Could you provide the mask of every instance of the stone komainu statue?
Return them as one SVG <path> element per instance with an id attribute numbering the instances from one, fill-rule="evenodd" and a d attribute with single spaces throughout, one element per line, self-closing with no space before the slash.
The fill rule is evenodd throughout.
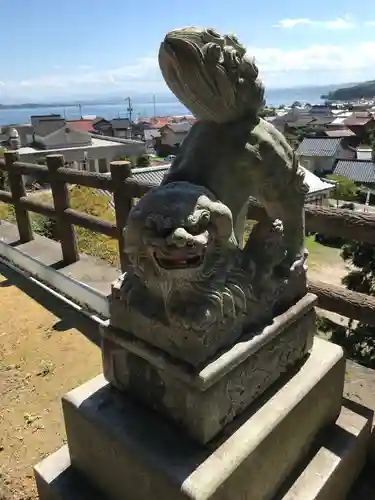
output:
<path id="1" fill-rule="evenodd" d="M 125 231 L 125 247 L 132 265 L 122 279 L 121 292 L 125 306 L 123 319 L 131 332 L 142 338 L 142 331 L 154 329 L 153 344 L 194 365 L 204 362 L 222 347 L 234 343 L 241 335 L 270 320 L 277 313 L 287 308 L 306 293 L 304 234 L 304 201 L 307 188 L 304 182 L 304 173 L 294 152 L 282 134 L 257 115 L 264 104 L 264 90 L 254 61 L 234 36 L 222 35 L 211 29 L 201 29 L 191 27 L 172 31 L 166 35 L 159 52 L 160 67 L 167 85 L 178 98 L 198 119 L 183 142 L 176 158 L 160 186 L 147 193 L 131 211 Z M 243 248 L 244 234 L 249 196 L 255 198 L 265 207 L 266 217 L 256 225 Z"/>

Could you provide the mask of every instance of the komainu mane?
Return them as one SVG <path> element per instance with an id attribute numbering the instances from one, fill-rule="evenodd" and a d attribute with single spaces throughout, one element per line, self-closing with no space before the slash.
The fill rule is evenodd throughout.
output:
<path id="1" fill-rule="evenodd" d="M 304 231 L 304 203 L 307 187 L 304 182 L 304 173 L 294 152 L 282 134 L 257 115 L 264 104 L 264 90 L 254 61 L 234 36 L 222 35 L 213 30 L 189 27 L 169 32 L 160 46 L 159 64 L 166 83 L 178 98 L 198 119 L 181 145 L 179 152 L 161 185 L 144 196 L 130 214 L 125 232 L 125 249 L 132 263 L 122 282 L 122 291 L 126 313 L 124 318 L 132 331 L 141 338 L 144 331 L 155 331 L 152 342 L 166 351 L 194 365 L 204 362 L 222 347 L 234 343 L 241 335 L 272 319 L 275 313 L 290 306 L 306 293 L 306 254 L 303 243 Z M 243 248 L 244 233 L 249 197 L 253 197 L 264 206 L 267 216 L 255 226 Z"/>

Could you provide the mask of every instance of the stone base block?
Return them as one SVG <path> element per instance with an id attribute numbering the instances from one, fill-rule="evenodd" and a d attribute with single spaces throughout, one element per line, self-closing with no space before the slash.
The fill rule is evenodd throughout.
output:
<path id="1" fill-rule="evenodd" d="M 38 494 L 40 500 L 107 500 L 97 492 L 71 465 L 68 446 L 64 446 L 38 464 L 34 469 L 34 473 L 37 486 Z"/>
<path id="2" fill-rule="evenodd" d="M 297 473 L 294 471 L 281 490 L 271 500 L 344 500 L 355 479 L 363 467 L 366 457 L 370 436 L 372 413 L 363 408 L 350 409 L 344 405 L 335 424 L 328 427 L 321 437 L 317 438 L 312 447 L 313 452 L 305 462 L 303 467 L 297 467 Z M 72 469 L 68 450 L 66 445 L 35 468 L 40 500 L 105 500 L 90 487 L 85 479 Z M 254 496 L 245 496 L 240 498 L 252 500 Z M 132 495 L 128 497 L 123 497 L 123 500 L 136 498 Z M 132 488 L 136 489 L 138 485 L 134 483 Z"/>
<path id="3" fill-rule="evenodd" d="M 167 500 L 226 500 L 234 498 L 266 500 L 272 497 L 301 459 L 305 456 L 318 432 L 326 425 L 335 421 L 341 407 L 345 365 L 342 348 L 316 338 L 311 355 L 300 369 L 276 388 L 268 391 L 217 438 L 204 446 L 188 438 L 165 419 L 133 401 L 112 387 L 100 376 L 68 394 L 63 400 L 64 415 L 71 459 L 73 467 L 110 500 Z"/>
<path id="4" fill-rule="evenodd" d="M 343 406 L 339 417 L 334 425 L 330 426 L 316 443 L 314 452 L 300 473 L 291 477 L 288 482 L 291 486 L 286 485 L 280 493 L 273 500 L 345 500 L 355 480 L 364 466 L 368 454 L 373 416 L 372 411 L 358 405 L 349 407 Z"/>
<path id="5" fill-rule="evenodd" d="M 257 332 L 243 338 L 230 349 L 223 351 L 206 365 L 197 370 L 183 362 L 173 359 L 166 353 L 138 339 L 108 325 L 102 329 L 102 348 L 104 377 L 120 390 L 124 390 L 150 408 L 166 416 L 180 425 L 185 432 L 201 443 L 207 443 L 269 387 L 290 367 L 303 359 L 312 346 L 315 330 L 315 295 L 308 294 L 284 313 L 274 318 L 272 324 Z"/>

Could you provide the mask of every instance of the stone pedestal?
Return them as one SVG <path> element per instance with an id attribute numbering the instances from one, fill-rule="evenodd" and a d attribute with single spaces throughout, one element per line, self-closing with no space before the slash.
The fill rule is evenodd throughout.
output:
<path id="1" fill-rule="evenodd" d="M 239 414 L 243 411 L 290 367 L 304 358 L 311 348 L 315 331 L 315 295 L 308 294 L 284 313 L 274 318 L 272 324 L 241 338 L 233 347 L 221 351 L 214 359 L 197 369 L 173 358 L 164 352 L 125 332 L 108 325 L 102 329 L 103 342 L 102 347 L 104 374 L 105 378 L 118 388 L 125 391 L 149 407 L 166 416 L 180 425 L 183 431 L 202 443 L 206 443 L 216 435 Z"/>
<path id="2" fill-rule="evenodd" d="M 345 363 L 341 348 L 316 338 L 311 354 L 299 369 L 285 375 L 222 432 L 208 444 L 201 444 L 188 437 L 167 420 L 116 390 L 101 376 L 72 391 L 63 400 L 64 415 L 69 445 L 36 466 L 36 477 L 41 500 L 81 500 L 91 498 L 113 500 L 163 500 L 167 499 L 226 500 L 237 498 L 249 500 L 344 499 L 350 485 L 362 467 L 367 449 L 372 415 L 347 408 L 341 408 Z"/>

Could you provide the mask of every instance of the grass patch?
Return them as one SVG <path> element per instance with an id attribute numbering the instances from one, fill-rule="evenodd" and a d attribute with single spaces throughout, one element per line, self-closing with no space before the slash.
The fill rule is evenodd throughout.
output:
<path id="1" fill-rule="evenodd" d="M 341 257 L 340 255 L 341 249 L 335 248 L 328 246 L 323 245 L 315 240 L 314 236 L 310 236 L 305 238 L 305 247 L 309 253 L 308 262 L 310 266 L 341 262 Z"/>
<path id="2" fill-rule="evenodd" d="M 115 222 L 115 216 L 114 211 L 110 204 L 111 197 L 100 193 L 94 189 L 81 186 L 72 186 L 69 191 L 70 197 L 70 206 L 75 209 L 111 222 Z M 98 257 L 115 266 L 119 266 L 118 244 L 116 240 L 77 226 L 75 228 L 79 252 Z M 14 208 L 10 205 L 0 203 L 0 219 L 6 220 L 12 223 L 15 223 Z M 30 213 L 33 229 L 37 234 L 43 234 L 40 230 L 46 218 L 38 214 Z M 52 203 L 52 195 L 50 191 L 39 191 L 29 195 L 32 198 L 45 203 Z"/>

